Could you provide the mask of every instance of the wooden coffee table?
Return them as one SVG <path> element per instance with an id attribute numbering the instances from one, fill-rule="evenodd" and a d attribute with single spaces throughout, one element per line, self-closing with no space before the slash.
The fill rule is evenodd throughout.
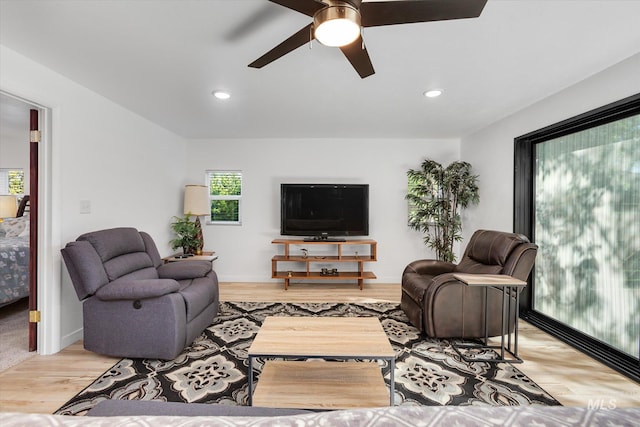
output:
<path id="1" fill-rule="evenodd" d="M 394 388 L 395 353 L 378 319 L 373 317 L 267 317 L 248 351 L 248 404 L 257 406 L 287 408 L 308 408 L 335 409 L 365 407 L 393 406 Z M 253 364 L 256 357 L 281 360 L 266 360 L 253 393 Z M 390 368 L 390 391 L 386 388 L 380 367 L 375 360 L 388 360 Z M 335 361 L 313 360 L 306 359 L 331 359 Z"/>

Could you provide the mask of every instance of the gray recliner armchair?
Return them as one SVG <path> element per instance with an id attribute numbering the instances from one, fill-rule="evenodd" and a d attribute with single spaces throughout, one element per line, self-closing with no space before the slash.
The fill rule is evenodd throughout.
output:
<path id="1" fill-rule="evenodd" d="M 61 252 L 78 297 L 83 303 L 84 347 L 88 350 L 105 355 L 134 358 L 173 359 L 209 326 L 217 314 L 219 305 L 218 280 L 210 262 L 190 260 L 164 264 L 152 239 L 147 233 L 131 228 L 114 228 L 84 234 L 66 245 Z"/>
<path id="2" fill-rule="evenodd" d="M 405 268 L 402 277 L 401 307 L 413 325 L 430 337 L 437 338 L 477 338 L 484 337 L 485 328 L 484 315 L 485 307 L 484 300 L 485 292 L 484 288 L 467 286 L 454 277 L 454 273 L 483 274 L 504 274 L 526 281 L 533 267 L 538 247 L 529 241 L 524 235 L 490 230 L 477 230 L 472 236 L 460 262 L 456 264 L 435 260 L 418 260 L 411 263 Z M 488 336 L 500 336 L 502 323 L 502 289 L 488 288 Z M 515 310 L 515 295 L 510 295 L 511 300 L 508 331 L 512 332 L 514 325 L 512 320 Z"/>

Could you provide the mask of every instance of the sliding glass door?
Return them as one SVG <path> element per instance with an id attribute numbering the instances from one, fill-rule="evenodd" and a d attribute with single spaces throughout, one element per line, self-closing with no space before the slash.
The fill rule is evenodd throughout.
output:
<path id="1" fill-rule="evenodd" d="M 525 311 L 533 320 L 558 331 L 572 344 L 583 342 L 605 358 L 617 355 L 634 370 L 640 372 L 640 208 L 640 97 L 633 97 L 636 101 L 616 104 L 611 110 L 601 109 L 516 139 L 516 189 L 526 194 L 516 194 L 516 228 L 533 238 L 539 249 Z"/>
<path id="2" fill-rule="evenodd" d="M 536 265 L 534 299 L 536 310 L 564 323 L 635 357 L 639 357 L 640 315 L 640 114 L 625 119 L 540 143 L 535 145 L 535 212 L 534 235 L 540 250 Z"/>

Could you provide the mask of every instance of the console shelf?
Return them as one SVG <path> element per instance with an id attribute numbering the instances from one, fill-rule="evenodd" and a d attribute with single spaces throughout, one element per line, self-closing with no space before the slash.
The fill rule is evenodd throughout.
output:
<path id="1" fill-rule="evenodd" d="M 369 271 L 364 271 L 364 263 L 377 261 L 377 242 L 373 240 L 320 241 L 310 241 L 287 239 L 274 239 L 271 244 L 284 245 L 284 255 L 276 255 L 272 257 L 272 278 L 284 279 L 285 291 L 288 287 L 291 279 L 310 280 L 356 280 L 360 289 L 363 290 L 364 279 L 376 279 L 375 274 Z M 313 270 L 318 268 L 317 264 L 333 264 L 332 271 L 335 267 L 336 271 L 325 274 L 320 270 Z M 357 271 L 342 271 L 334 265 L 340 266 L 344 263 L 357 264 Z M 298 254 L 292 255 L 291 246 L 298 246 L 300 250 L 307 249 L 308 255 Z M 332 254 L 315 254 L 320 246 L 328 247 Z M 367 253 L 362 254 L 356 252 L 357 246 L 362 246 L 366 248 Z M 283 270 L 282 263 L 291 263 L 292 269 Z M 280 270 L 277 269 L 280 262 Z"/>

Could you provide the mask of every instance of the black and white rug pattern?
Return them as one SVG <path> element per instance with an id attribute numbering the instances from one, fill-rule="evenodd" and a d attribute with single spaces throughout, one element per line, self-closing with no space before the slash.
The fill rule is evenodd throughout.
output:
<path id="1" fill-rule="evenodd" d="M 464 362 L 453 349 L 449 341 L 425 338 L 410 323 L 397 303 L 279 303 L 225 302 L 220 305 L 220 312 L 210 327 L 176 359 L 169 361 L 146 359 L 123 359 L 59 409 L 56 414 L 81 415 L 104 399 L 126 399 L 247 405 L 247 351 L 266 316 L 371 316 L 378 317 L 396 353 L 394 401 L 396 405 L 479 405 L 492 406 L 515 405 L 561 405 L 555 399 L 510 363 Z M 389 367 L 387 362 L 379 361 L 387 386 L 389 382 Z M 258 382 L 264 360 L 258 359 L 253 371 Z"/>

